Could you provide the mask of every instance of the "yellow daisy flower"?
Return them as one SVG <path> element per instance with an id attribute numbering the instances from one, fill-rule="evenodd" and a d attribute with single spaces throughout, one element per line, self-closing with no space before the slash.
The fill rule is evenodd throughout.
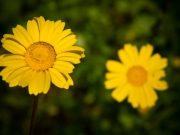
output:
<path id="1" fill-rule="evenodd" d="M 168 88 L 167 82 L 159 79 L 165 76 L 165 71 L 163 70 L 167 65 L 167 59 L 165 58 L 161 58 L 161 57 L 158 53 L 151 56 L 153 51 L 153 46 L 149 44 L 146 45 L 141 48 L 139 54 L 137 47 L 130 44 L 125 44 L 123 49 L 119 49 L 118 54 L 119 58 L 122 62 L 123 63 L 112 60 L 108 60 L 106 64 L 107 70 L 110 72 L 106 73 L 106 78 L 105 85 L 106 89 L 111 89 L 115 88 L 112 93 L 112 97 L 119 102 L 123 101 L 127 96 L 128 98 L 128 102 L 131 103 L 134 108 L 140 107 L 143 108 L 152 107 L 157 99 L 158 98 L 156 93 L 154 89 L 162 91 Z"/>
<path id="2" fill-rule="evenodd" d="M 2 39 L 3 47 L 8 51 L 13 54 L 5 54 L 0 56 L 0 66 L 7 67 L 2 70 L 0 74 L 4 80 L 8 83 L 11 88 L 18 85 L 24 87 L 28 86 L 29 94 L 33 94 L 36 95 L 40 93 L 46 94 L 50 87 L 51 82 L 58 87 L 68 89 L 70 85 L 73 85 L 73 81 L 69 74 L 73 72 L 74 66 L 73 64 L 77 64 L 80 63 L 80 58 L 85 57 L 83 48 L 77 46 L 73 46 L 77 41 L 76 37 L 70 29 L 64 30 L 65 23 L 59 20 L 55 22 L 54 21 L 46 20 L 42 17 L 35 17 L 34 19 L 27 22 L 27 30 L 20 25 L 13 29 L 13 35 L 9 34 L 5 34 Z"/>

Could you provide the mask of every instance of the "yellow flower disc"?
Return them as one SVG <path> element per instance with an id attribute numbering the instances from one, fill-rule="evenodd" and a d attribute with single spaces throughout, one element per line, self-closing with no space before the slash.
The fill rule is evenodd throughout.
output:
<path id="1" fill-rule="evenodd" d="M 56 54 L 54 48 L 50 44 L 43 42 L 39 42 L 35 43 L 28 47 L 28 48 L 25 54 L 25 59 L 27 63 L 32 69 L 39 70 L 45 70 L 51 67 L 52 67 L 53 64 L 55 60 Z"/>
<path id="2" fill-rule="evenodd" d="M 135 86 L 141 86 L 146 82 L 147 78 L 147 73 L 142 67 L 138 66 L 132 66 L 134 67 L 130 68 L 127 74 L 127 78 L 129 82 L 130 83 Z"/>

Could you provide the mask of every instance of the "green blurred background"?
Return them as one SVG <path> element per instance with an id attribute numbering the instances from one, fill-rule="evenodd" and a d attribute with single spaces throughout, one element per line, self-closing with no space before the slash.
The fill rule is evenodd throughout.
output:
<path id="1" fill-rule="evenodd" d="M 40 94 L 37 114 L 35 126 L 35 135 L 127 135 L 176 135 L 180 134 L 180 66 L 180 0 L 58 0 L 0 0 L 0 38 L 7 33 L 12 33 L 12 28 L 19 24 L 25 27 L 27 22 L 35 17 L 43 16 L 47 19 L 56 21 L 59 20 L 66 22 L 66 28 L 71 28 L 73 32 L 77 35 L 78 41 L 76 45 L 82 46 L 85 50 L 86 57 L 76 67 L 74 71 L 71 75 L 74 81 L 75 85 L 71 86 L 69 90 L 60 89 L 52 85 L 50 90 L 46 95 Z M 105 64 L 108 59 L 118 60 L 117 50 L 123 47 L 124 43 L 131 43 L 140 47 L 148 42 L 154 45 L 154 52 L 159 53 L 164 57 L 168 57 L 169 64 L 166 70 L 167 75 L 165 78 L 169 84 L 169 90 L 162 92 L 157 91 L 159 98 L 154 107 L 147 111 L 141 111 L 137 109 L 133 109 L 126 100 L 121 103 L 117 103 L 111 96 L 111 90 L 109 91 L 104 88 L 104 84 L 106 69 Z M 27 88 L 16 87 L 10 88 L 0 77 L 0 135 L 27 135 L 29 131 L 29 127 L 33 100 L 34 95 L 29 95 Z M 2 55 L 5 51 L 1 46 L 0 53 Z"/>

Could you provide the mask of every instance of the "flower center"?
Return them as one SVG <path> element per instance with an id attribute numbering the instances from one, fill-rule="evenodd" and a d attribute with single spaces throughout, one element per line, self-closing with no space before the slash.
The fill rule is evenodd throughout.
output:
<path id="1" fill-rule="evenodd" d="M 135 67 L 130 68 L 127 74 L 127 78 L 130 83 L 135 86 L 141 86 L 146 82 L 147 78 L 147 72 L 144 70 L 145 69 L 139 66 L 133 66 Z"/>
<path id="2" fill-rule="evenodd" d="M 49 44 L 44 42 L 39 42 L 35 43 L 28 47 L 26 52 L 25 55 L 25 60 L 28 65 L 33 69 L 38 70 L 45 70 L 51 67 L 52 67 L 53 64 L 55 59 L 56 55 L 54 48 Z"/>

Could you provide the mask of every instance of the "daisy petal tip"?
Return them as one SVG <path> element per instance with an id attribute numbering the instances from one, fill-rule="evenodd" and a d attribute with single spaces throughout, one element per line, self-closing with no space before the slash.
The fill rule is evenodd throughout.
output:
<path id="1" fill-rule="evenodd" d="M 10 83 L 9 82 L 9 87 L 13 87 L 14 86 Z"/>
<path id="2" fill-rule="evenodd" d="M 23 86 L 19 85 L 17 86 L 19 86 L 23 88 L 25 88 Z"/>
<path id="3" fill-rule="evenodd" d="M 146 44 L 146 47 L 149 49 L 153 51 L 153 47 L 154 49 L 153 45 L 149 44 Z"/>
<path id="4" fill-rule="evenodd" d="M 29 90 L 29 94 L 32 95 L 32 94 Z"/>
<path id="5" fill-rule="evenodd" d="M 107 81 L 105 81 L 104 84 L 105 89 L 108 89 L 107 85 Z"/>
<path id="6" fill-rule="evenodd" d="M 32 93 L 36 96 L 40 93 L 37 92 Z"/>
<path id="7" fill-rule="evenodd" d="M 127 47 L 133 47 L 133 45 L 129 43 L 125 43 L 127 44 L 124 44 L 124 48 Z"/>
<path id="8" fill-rule="evenodd" d="M 69 89 L 69 85 L 67 81 L 64 86 L 64 89 L 67 89 L 65 90 Z"/>
<path id="9" fill-rule="evenodd" d="M 153 48 L 153 45 L 149 43 L 147 43 L 146 46 L 149 47 Z"/>
<path id="10" fill-rule="evenodd" d="M 81 58 L 84 58 L 85 56 L 85 54 L 81 54 Z"/>
<path id="11" fill-rule="evenodd" d="M 50 90 L 46 91 L 43 91 L 44 94 L 48 94 L 46 93 Z"/>
<path id="12" fill-rule="evenodd" d="M 4 43 L 6 39 L 4 37 L 3 39 L 2 37 L 1 42 Z"/>
<path id="13" fill-rule="evenodd" d="M 69 88 L 69 86 L 64 87 L 65 90 L 68 90 Z"/>
<path id="14" fill-rule="evenodd" d="M 112 60 L 108 60 L 106 63 L 106 67 L 111 66 L 111 64 Z"/>
<path id="15" fill-rule="evenodd" d="M 138 108 L 138 105 L 134 104 L 131 103 L 132 108 L 135 108 L 133 109 Z"/>

